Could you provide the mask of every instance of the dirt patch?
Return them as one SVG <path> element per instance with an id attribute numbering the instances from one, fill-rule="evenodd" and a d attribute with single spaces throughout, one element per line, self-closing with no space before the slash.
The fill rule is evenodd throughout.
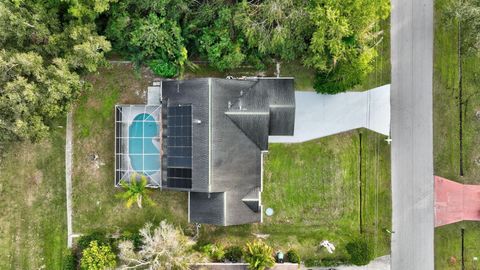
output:
<path id="1" fill-rule="evenodd" d="M 39 170 L 37 170 L 33 175 L 32 179 L 32 183 L 34 186 L 38 186 L 42 183 L 43 177 L 43 172 Z"/>
<path id="2" fill-rule="evenodd" d="M 26 176 L 28 177 L 27 181 L 26 196 L 26 203 L 28 207 L 32 206 L 36 199 L 36 195 L 39 193 L 39 189 L 43 180 L 43 172 L 39 170 L 36 170 L 32 175 Z"/>

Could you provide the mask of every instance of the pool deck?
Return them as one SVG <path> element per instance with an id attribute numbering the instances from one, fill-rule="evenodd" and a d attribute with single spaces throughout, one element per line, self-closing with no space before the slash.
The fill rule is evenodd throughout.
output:
<path id="1" fill-rule="evenodd" d="M 161 89 L 162 85 L 161 87 L 161 81 L 159 82 L 154 82 L 154 85 L 148 87 L 147 96 L 147 105 L 160 105 L 161 103 L 162 94 Z"/>

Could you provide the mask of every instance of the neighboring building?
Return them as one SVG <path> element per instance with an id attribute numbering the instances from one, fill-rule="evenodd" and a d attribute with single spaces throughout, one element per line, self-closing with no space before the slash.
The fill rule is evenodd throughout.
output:
<path id="1" fill-rule="evenodd" d="M 235 80 L 207 78 L 181 81 L 167 80 L 149 88 L 148 105 L 116 105 L 116 160 L 115 183 L 117 187 L 120 180 L 129 180 L 132 173 L 142 173 L 149 177 L 149 186 L 189 192 L 189 207 L 188 216 L 190 222 L 214 224 L 224 226 L 258 222 L 262 221 L 262 211 L 261 198 L 263 171 L 263 153 L 268 150 L 268 135 L 293 135 L 295 110 L 294 82 L 292 78 L 248 78 L 244 80 Z"/>

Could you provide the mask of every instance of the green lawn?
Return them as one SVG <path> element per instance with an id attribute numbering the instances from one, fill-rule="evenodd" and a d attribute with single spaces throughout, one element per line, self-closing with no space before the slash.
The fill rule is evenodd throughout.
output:
<path id="1" fill-rule="evenodd" d="M 480 97 L 478 89 L 480 82 L 480 71 L 478 67 L 480 63 L 480 57 L 476 55 L 464 56 L 463 72 L 464 110 L 463 142 L 464 154 L 464 176 L 460 178 L 459 171 L 459 122 L 458 99 L 458 63 L 456 38 L 457 30 L 456 26 L 442 23 L 442 8 L 449 0 L 436 0 L 436 11 L 435 43 L 434 60 L 434 139 L 435 161 L 435 174 L 464 183 L 480 184 L 480 165 L 477 161 L 480 157 L 480 150 L 478 146 L 480 142 L 480 119 L 476 117 L 476 112 L 480 110 Z"/>
<path id="2" fill-rule="evenodd" d="M 459 175 L 459 120 L 458 97 L 458 82 L 457 29 L 456 25 L 444 22 L 442 11 L 449 0 L 435 0 L 435 14 L 434 79 L 433 83 L 434 107 L 433 117 L 434 121 L 434 166 L 435 174 L 458 182 L 470 184 L 480 184 L 480 163 L 476 163 L 480 156 L 480 121 L 475 115 L 480 109 L 480 97 L 478 90 L 480 80 L 478 67 L 480 63 L 480 57 L 476 56 L 464 57 L 463 75 L 464 95 L 464 108 L 463 112 L 464 118 L 463 132 L 464 166 L 464 177 Z M 435 230 L 435 257 L 436 269 L 460 269 L 460 227 L 465 226 L 470 233 L 466 233 L 466 250 L 471 252 L 480 250 L 480 226 L 472 222 L 462 222 L 462 223 L 443 226 Z M 458 260 L 457 264 L 450 264 L 449 259 L 453 256 Z M 467 263 L 471 263 L 471 258 L 467 258 Z M 473 269 L 470 264 L 466 269 Z M 480 257 L 480 253 L 474 256 Z"/>
<path id="3" fill-rule="evenodd" d="M 296 248 L 304 258 L 313 257 L 327 257 L 341 260 L 347 257 L 343 246 L 360 232 L 360 221 L 359 172 L 360 168 L 359 147 L 359 133 L 362 133 L 362 161 L 363 220 L 365 234 L 374 241 L 375 256 L 390 254 L 390 236 L 385 230 L 391 227 L 390 162 L 390 152 L 388 144 L 384 140 L 384 136 L 369 131 L 361 130 L 324 138 L 301 144 L 271 144 L 269 152 L 265 160 L 264 192 L 262 194 L 262 205 L 275 209 L 275 215 L 271 217 L 264 216 L 264 224 L 227 227 L 204 226 L 202 240 L 222 242 L 226 245 L 233 244 L 242 244 L 249 239 L 254 239 L 252 233 L 271 234 L 267 241 L 277 249 Z M 329 240 L 338 247 L 334 255 L 329 255 L 317 248 L 321 240 Z"/>
<path id="4" fill-rule="evenodd" d="M 480 260 L 480 223 L 473 221 L 465 221 L 436 228 L 435 233 L 435 269 L 439 270 L 443 269 L 454 270 L 461 270 L 461 228 L 465 229 L 464 243 L 465 255 L 464 254 L 465 262 L 465 269 L 470 270 L 480 269 L 480 261 L 474 262 L 473 258 L 476 257 Z"/>
<path id="5" fill-rule="evenodd" d="M 62 260 L 66 247 L 66 219 L 64 153 L 65 138 L 64 134 L 65 129 L 58 125 L 64 125 L 64 119 L 56 122 L 49 138 L 36 144 L 26 143 L 17 143 L 11 146 L 0 161 L 0 203 L 1 207 L 0 224 L 0 269 L 61 269 Z"/>

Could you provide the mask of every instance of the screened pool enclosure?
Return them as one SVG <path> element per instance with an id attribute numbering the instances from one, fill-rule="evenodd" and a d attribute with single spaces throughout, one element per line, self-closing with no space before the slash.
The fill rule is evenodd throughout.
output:
<path id="1" fill-rule="evenodd" d="M 136 176 L 145 175 L 148 180 L 148 186 L 153 187 L 160 187 L 162 179 L 161 157 L 162 155 L 162 140 L 161 105 L 116 105 L 115 112 L 115 185 L 119 185 L 120 181 L 130 181 L 132 175 Z"/>

